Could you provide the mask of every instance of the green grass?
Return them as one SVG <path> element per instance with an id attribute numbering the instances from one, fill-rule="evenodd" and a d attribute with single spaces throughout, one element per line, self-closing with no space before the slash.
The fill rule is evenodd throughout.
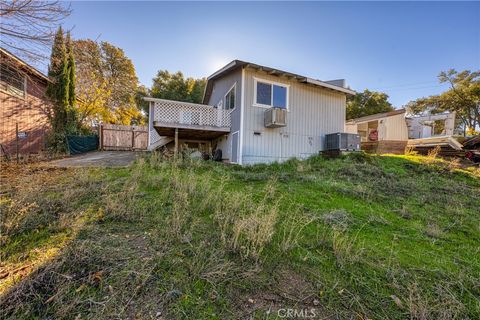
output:
<path id="1" fill-rule="evenodd" d="M 2 317 L 16 319 L 51 318 L 232 319 L 244 318 L 275 319 L 280 309 L 314 310 L 317 317 L 388 319 L 475 319 L 480 317 L 480 175 L 476 168 L 460 168 L 454 163 L 420 156 L 370 156 L 356 154 L 336 159 L 313 158 L 303 161 L 291 160 L 286 163 L 245 167 L 190 160 L 171 162 L 152 154 L 129 168 L 100 170 L 86 169 L 49 172 L 37 171 L 14 180 L 10 189 L 2 197 L 2 267 L 7 275 L 0 280 Z M 18 271 L 23 264 L 30 267 Z"/>

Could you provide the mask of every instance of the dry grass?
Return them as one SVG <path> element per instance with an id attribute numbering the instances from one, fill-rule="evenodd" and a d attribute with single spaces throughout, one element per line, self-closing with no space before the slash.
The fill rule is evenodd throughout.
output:
<path id="1" fill-rule="evenodd" d="M 278 209 L 275 207 L 265 207 L 260 205 L 251 212 L 247 214 L 235 221 L 232 227 L 232 234 L 231 247 L 235 250 L 241 252 L 242 256 L 246 258 L 251 257 L 258 259 L 267 244 L 269 243 L 273 236 L 278 216 Z"/>
<path id="2" fill-rule="evenodd" d="M 279 242 L 279 247 L 282 252 L 286 253 L 299 246 L 299 242 L 304 239 L 303 233 L 302 235 L 303 230 L 316 220 L 316 217 L 307 215 L 302 212 L 298 207 L 294 209 L 289 209 L 286 213 L 282 220 L 282 226 L 280 229 L 281 236 Z"/>
<path id="3" fill-rule="evenodd" d="M 435 148 L 430 149 L 427 154 L 427 158 L 432 159 L 436 159 L 438 155 L 441 150 L 441 147 L 437 145 L 436 147 L 435 145 Z"/>
<path id="4" fill-rule="evenodd" d="M 438 159 L 424 166 L 425 157 L 378 157 L 359 155 L 332 160 L 313 158 L 306 161 L 292 160 L 286 163 L 242 168 L 198 161 L 187 158 L 169 162 L 157 153 L 127 169 L 46 171 L 36 169 L 12 176 L 2 196 L 2 211 L 7 212 L 2 222 L 2 269 L 16 270 L 0 300 L 0 317 L 20 319 L 40 318 L 149 319 L 265 318 L 265 310 L 291 306 L 317 307 L 325 317 L 334 314 L 339 318 L 444 319 L 475 318 L 480 312 L 478 300 L 478 264 L 474 258 L 479 252 L 475 246 L 479 230 L 476 197 L 479 185 L 473 172 Z"/>
<path id="5" fill-rule="evenodd" d="M 415 151 L 415 147 L 409 146 L 408 145 L 405 149 L 404 155 L 409 156 L 414 156 L 418 155 L 418 151 Z"/>
<path id="6" fill-rule="evenodd" d="M 363 251 L 363 248 L 357 245 L 356 242 L 357 242 L 355 237 L 352 237 L 345 233 L 337 229 L 333 229 L 332 234 L 332 249 L 338 265 L 343 267 L 347 265 L 347 264 L 351 264 L 359 261 Z"/>
<path id="7" fill-rule="evenodd" d="M 408 286 L 408 296 L 406 299 L 406 303 L 408 310 L 411 319 L 420 320 L 438 320 L 463 319 L 462 315 L 465 311 L 465 307 L 463 303 L 461 303 L 452 291 L 449 284 L 437 284 L 435 287 L 436 298 L 432 297 L 427 294 L 420 288 L 418 283 L 414 282 Z"/>

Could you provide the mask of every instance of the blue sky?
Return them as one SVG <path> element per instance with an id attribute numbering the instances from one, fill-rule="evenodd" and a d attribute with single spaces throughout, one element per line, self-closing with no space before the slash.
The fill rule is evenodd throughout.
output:
<path id="1" fill-rule="evenodd" d="M 133 62 L 141 83 L 150 86 L 151 80 L 159 69 L 174 71 L 181 70 L 186 76 L 199 77 L 208 76 L 220 67 L 234 59 L 246 60 L 323 80 L 345 78 L 352 89 L 360 91 L 366 88 L 387 92 L 394 107 L 399 107 L 416 98 L 441 92 L 446 87 L 438 84 L 436 77 L 440 71 L 450 69 L 480 69 L 480 2 L 267 2 L 263 3 L 211 2 L 72 2 L 73 13 L 63 25 L 72 29 L 74 38 L 89 38 L 107 41 L 123 49 Z"/>

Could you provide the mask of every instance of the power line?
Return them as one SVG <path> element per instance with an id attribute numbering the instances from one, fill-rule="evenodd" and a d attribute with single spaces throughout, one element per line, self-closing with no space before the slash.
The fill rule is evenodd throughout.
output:
<path id="1" fill-rule="evenodd" d="M 434 86 L 421 86 L 419 87 L 403 88 L 392 89 L 386 90 L 390 92 L 395 91 L 401 91 L 416 90 L 421 89 L 434 88 L 438 88 L 444 86 L 442 85 L 438 85 Z"/>
<path id="2" fill-rule="evenodd" d="M 407 84 L 403 84 L 395 85 L 380 87 L 373 88 L 372 90 L 385 89 L 401 87 L 417 86 L 418 85 L 425 84 L 429 84 L 434 83 L 438 84 L 438 81 L 425 81 L 423 82 L 411 83 Z"/>

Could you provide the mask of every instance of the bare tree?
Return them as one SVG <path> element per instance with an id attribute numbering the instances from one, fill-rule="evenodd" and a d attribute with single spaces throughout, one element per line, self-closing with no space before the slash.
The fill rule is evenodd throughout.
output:
<path id="1" fill-rule="evenodd" d="M 60 1 L 11 0 L 0 0 L 0 44 L 17 55 L 30 61 L 37 61 L 42 60 L 47 57 L 56 30 L 61 21 L 71 13 L 70 6 Z"/>

